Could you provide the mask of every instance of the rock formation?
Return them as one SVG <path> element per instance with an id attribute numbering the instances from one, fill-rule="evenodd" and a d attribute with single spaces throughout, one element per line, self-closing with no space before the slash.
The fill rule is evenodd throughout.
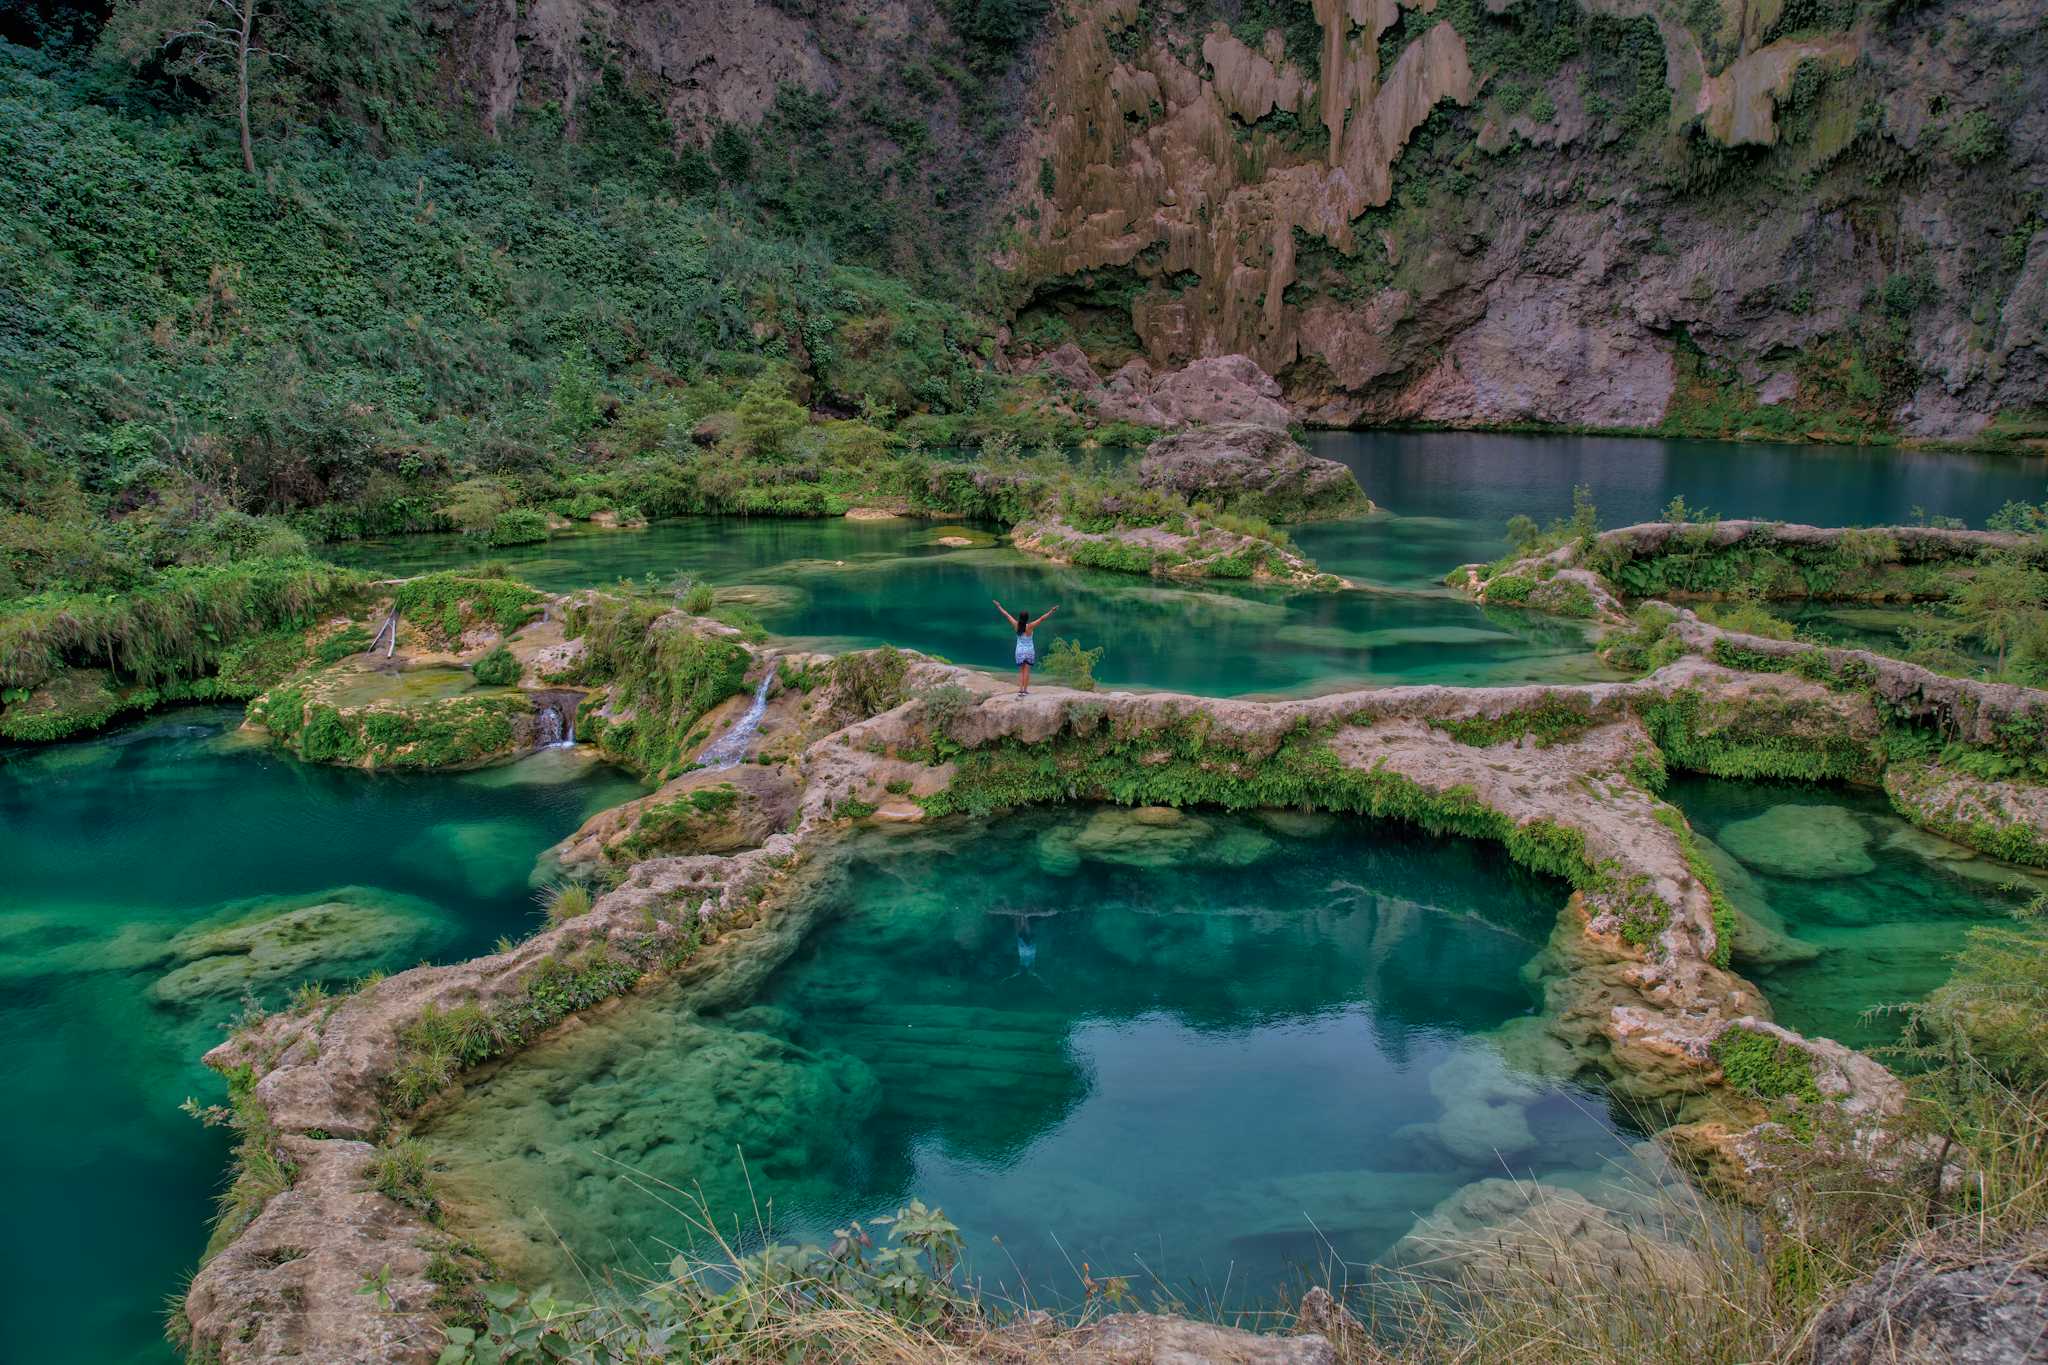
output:
<path id="1" fill-rule="evenodd" d="M 1347 465 L 1310 455 L 1282 430 L 1246 422 L 1230 422 L 1169 436 L 1151 445 L 1140 462 L 1139 476 L 1142 486 L 1174 491 L 1192 502 L 1205 502 L 1221 510 L 1285 522 L 1294 522 L 1362 515 L 1373 507 Z"/>
<path id="2" fill-rule="evenodd" d="M 1297 414 L 1312 422 L 1556 423 L 1620 428 L 1705 422 L 1690 406 L 1709 393 L 1745 416 L 1712 418 L 1786 435 L 1890 429 L 1925 438 L 1972 437 L 1997 413 L 2032 408 L 2048 383 L 2048 233 L 2038 212 L 2013 220 L 1984 201 L 2048 178 L 2044 129 L 2019 111 L 2044 104 L 2039 71 L 2019 80 L 2029 93 L 1983 105 L 1978 63 L 2039 68 L 2041 38 L 2012 7 L 1988 0 L 1943 9 L 1980 38 L 1965 39 L 1936 15 L 1867 20 L 1844 32 L 1800 30 L 1732 2 L 1682 23 L 1634 3 L 1560 15 L 1506 4 L 1453 9 L 1383 0 L 1315 0 L 1318 43 L 1295 31 L 1255 33 L 1217 5 L 1075 4 L 1048 44 L 1039 79 L 1047 119 L 1025 150 L 1046 168 L 1022 218 L 1028 240 L 1015 252 L 1019 335 L 1055 335 L 1069 325 L 1105 369 L 1137 356 L 1153 369 L 1240 353 L 1279 377 Z M 1837 369 L 1855 355 L 1877 387 L 1847 392 Z M 1858 225 L 1867 213 L 1890 222 L 1882 244 Z"/>
<path id="3" fill-rule="evenodd" d="M 2025 1365 L 2048 1358 L 2048 1249 L 2039 1237 L 1996 1254 L 1953 1251 L 1938 1244 L 1903 1254 L 1866 1280 L 1849 1287 L 1818 1318 L 1812 1332 L 1811 1365 Z"/>

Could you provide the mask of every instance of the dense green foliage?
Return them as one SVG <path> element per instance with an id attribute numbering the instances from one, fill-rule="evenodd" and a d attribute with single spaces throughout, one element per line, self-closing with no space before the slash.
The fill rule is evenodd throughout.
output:
<path id="1" fill-rule="evenodd" d="M 488 686 L 508 686 L 516 683 L 520 678 L 521 670 L 517 660 L 502 643 L 488 651 L 472 664 L 472 674 L 478 683 Z"/>
<path id="2" fill-rule="evenodd" d="M 695 727 L 704 714 L 729 697 L 743 692 L 750 656 L 743 646 L 728 638 L 701 635 L 674 620 L 663 622 L 673 609 L 661 600 L 606 596 L 592 599 L 574 611 L 569 628 L 584 639 L 585 653 L 573 681 L 586 685 L 609 685 L 609 699 L 605 714 L 588 705 L 576 724 L 579 736 L 606 754 L 656 778 L 671 774 L 687 761 L 688 751 L 705 738 Z"/>

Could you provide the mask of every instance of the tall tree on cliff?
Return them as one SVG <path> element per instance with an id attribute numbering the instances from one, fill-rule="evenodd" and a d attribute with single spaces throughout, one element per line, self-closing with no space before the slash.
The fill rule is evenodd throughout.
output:
<path id="1" fill-rule="evenodd" d="M 102 50 L 136 67 L 159 59 L 170 74 L 193 81 L 216 100 L 233 94 L 244 168 L 252 176 L 256 172 L 250 117 L 252 66 L 267 66 L 276 55 L 258 44 L 258 22 L 271 18 L 266 0 L 120 0 L 110 17 L 102 38 Z"/>

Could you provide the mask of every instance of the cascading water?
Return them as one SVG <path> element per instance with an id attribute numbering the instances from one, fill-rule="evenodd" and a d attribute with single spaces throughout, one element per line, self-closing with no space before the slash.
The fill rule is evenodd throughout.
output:
<path id="1" fill-rule="evenodd" d="M 536 742 L 543 747 L 554 747 L 564 743 L 564 723 L 561 709 L 550 705 L 544 707 L 537 713 L 535 724 Z"/>
<path id="2" fill-rule="evenodd" d="M 756 731 L 765 708 L 768 690 L 776 673 L 771 667 L 764 675 L 755 693 L 750 707 L 728 732 L 700 753 L 698 761 L 704 768 L 716 771 L 730 769 L 742 761 L 747 745 Z"/>

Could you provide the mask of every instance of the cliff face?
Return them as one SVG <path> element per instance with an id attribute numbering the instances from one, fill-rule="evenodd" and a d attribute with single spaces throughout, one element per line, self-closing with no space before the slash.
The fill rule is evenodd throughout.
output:
<path id="1" fill-rule="evenodd" d="M 1297 412 L 1312 422 L 1546 423 L 1795 437 L 1968 439 L 2011 446 L 2048 437 L 2048 38 L 2036 0 L 1058 0 L 489 0 L 435 10 L 450 87 L 502 130 L 554 105 L 571 137 L 609 136 L 625 106 L 648 114 L 692 176 L 745 190 L 768 214 L 874 265 L 960 279 L 991 263 L 1019 361 L 1074 341 L 1105 374 L 1137 356 L 1164 370 L 1204 357 L 1244 353 L 1280 378 Z"/>
<path id="2" fill-rule="evenodd" d="M 1963 437 L 2027 430 L 2022 414 L 2048 396 L 2047 47 L 2038 4 L 2017 0 L 1859 6 L 1854 0 L 1588 0 L 1589 13 L 1567 0 L 1314 0 L 1312 27 L 1283 4 L 1227 6 L 1203 0 L 1073 0 L 1047 41 L 1039 77 L 1044 112 L 1018 181 L 1022 242 L 1010 255 L 1020 350 L 1076 339 L 1104 369 L 1140 353 L 1156 367 L 1242 351 L 1276 374 L 1310 421 L 1540 422 L 1797 435 Z"/>

